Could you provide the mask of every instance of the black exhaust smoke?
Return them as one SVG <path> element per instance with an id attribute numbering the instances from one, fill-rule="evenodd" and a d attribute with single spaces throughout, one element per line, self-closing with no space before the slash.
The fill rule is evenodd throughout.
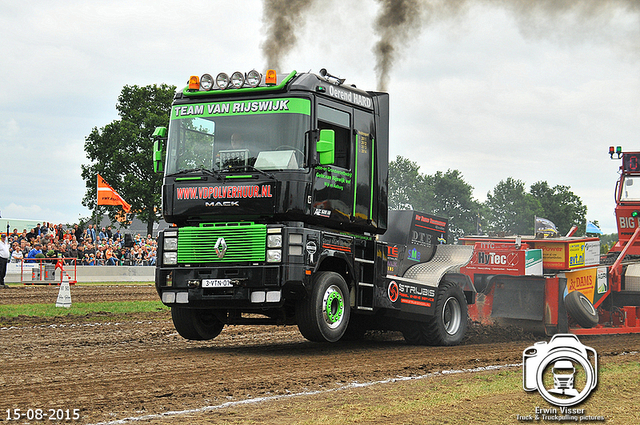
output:
<path id="1" fill-rule="evenodd" d="M 640 0 L 376 0 L 379 4 L 379 10 L 373 25 L 373 29 L 378 38 L 373 48 L 378 86 L 378 90 L 386 91 L 391 71 L 407 46 L 420 36 L 421 29 L 433 23 L 464 16 L 471 6 L 485 6 L 503 9 L 513 14 L 523 35 L 527 37 L 550 38 L 572 34 L 590 34 L 589 25 L 601 26 L 611 20 L 617 11 L 638 14 L 640 10 Z M 261 46 L 267 67 L 279 70 L 282 60 L 296 44 L 298 39 L 297 35 L 304 26 L 308 12 L 315 4 L 317 0 L 263 0 L 263 20 L 267 35 Z M 634 40 L 630 40 L 628 45 L 635 46 Z"/>
<path id="2" fill-rule="evenodd" d="M 397 58 L 399 48 L 404 46 L 415 35 L 419 34 L 421 23 L 421 18 L 424 2 L 420 0 L 377 0 L 380 4 L 380 12 L 374 24 L 374 32 L 380 36 L 379 40 L 375 45 L 373 49 L 376 59 L 375 69 L 378 77 L 378 90 L 382 91 L 386 90 L 386 83 L 392 65 Z"/>
<path id="3" fill-rule="evenodd" d="M 610 20 L 616 12 L 640 13 L 640 0 L 377 0 L 380 5 L 380 9 L 374 24 L 374 31 L 380 37 L 373 49 L 376 59 L 375 69 L 378 81 L 378 90 L 385 91 L 391 70 L 407 46 L 418 37 L 422 28 L 436 22 L 463 16 L 471 6 L 488 6 L 506 10 L 514 15 L 524 37 L 552 38 L 558 35 L 590 33 L 584 29 L 590 24 L 600 26 Z"/>
<path id="4" fill-rule="evenodd" d="M 265 24 L 267 32 L 267 38 L 261 45 L 267 64 L 267 68 L 274 69 L 280 71 L 281 60 L 295 45 L 297 41 L 297 32 L 304 26 L 305 20 L 304 16 L 306 12 L 313 4 L 315 0 L 264 0 L 263 7 L 263 21 Z"/>

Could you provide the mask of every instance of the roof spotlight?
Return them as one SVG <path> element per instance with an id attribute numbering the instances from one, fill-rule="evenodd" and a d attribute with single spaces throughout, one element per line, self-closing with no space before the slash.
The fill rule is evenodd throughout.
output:
<path id="1" fill-rule="evenodd" d="M 232 87 L 233 87 L 237 89 L 241 88 L 244 84 L 244 76 L 241 72 L 235 71 L 231 76 L 231 82 L 230 80 Z"/>
<path id="2" fill-rule="evenodd" d="M 251 70 L 247 75 L 247 76 L 246 80 L 250 87 L 254 88 L 258 86 L 261 82 L 262 76 L 258 71 L 255 70 Z"/>
<path id="3" fill-rule="evenodd" d="M 224 90 L 228 87 L 229 83 L 229 76 L 225 73 L 219 73 L 216 78 L 216 83 L 219 88 Z"/>
<path id="4" fill-rule="evenodd" d="M 200 79 L 200 88 L 206 91 L 212 90 L 214 83 L 213 77 L 209 74 L 203 74 Z"/>

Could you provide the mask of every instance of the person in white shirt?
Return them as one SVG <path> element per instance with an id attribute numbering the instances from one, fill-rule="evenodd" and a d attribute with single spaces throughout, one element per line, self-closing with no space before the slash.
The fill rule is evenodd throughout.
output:
<path id="1" fill-rule="evenodd" d="M 7 242 L 7 235 L 3 233 L 0 237 L 0 288 L 6 288 L 4 281 L 6 274 L 7 264 L 9 260 L 10 256 L 9 249 L 9 245 Z"/>
<path id="2" fill-rule="evenodd" d="M 14 242 L 12 248 L 11 254 L 11 258 L 10 262 L 15 263 L 20 263 L 23 258 L 24 255 L 17 242 Z"/>

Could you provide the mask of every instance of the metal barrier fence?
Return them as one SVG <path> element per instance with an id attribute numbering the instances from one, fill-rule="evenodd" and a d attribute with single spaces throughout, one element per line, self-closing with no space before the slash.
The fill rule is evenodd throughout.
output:
<path id="1" fill-rule="evenodd" d="M 70 285 L 77 283 L 77 258 L 25 258 L 21 260 L 20 281 L 26 285 L 30 284 L 35 285 L 45 284 L 52 285 L 58 285 L 62 283 L 64 277 L 68 277 Z M 65 265 L 70 269 L 68 271 Z"/>

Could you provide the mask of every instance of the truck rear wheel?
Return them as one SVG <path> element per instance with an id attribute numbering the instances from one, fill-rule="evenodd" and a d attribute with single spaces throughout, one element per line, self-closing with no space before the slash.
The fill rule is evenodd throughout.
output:
<path id="1" fill-rule="evenodd" d="M 598 313 L 593 305 L 587 297 L 579 291 L 576 290 L 569 293 L 564 299 L 565 307 L 570 316 L 581 326 L 584 328 L 591 328 L 595 326 L 599 323 L 599 317 Z"/>
<path id="2" fill-rule="evenodd" d="M 436 308 L 434 316 L 426 318 L 424 322 L 407 322 L 403 331 L 403 336 L 408 343 L 416 345 L 440 345 L 447 346 L 456 345 L 460 343 L 464 337 L 467 329 L 468 320 L 466 299 L 462 290 L 456 283 L 444 281 L 439 287 L 436 302 Z"/>
<path id="3" fill-rule="evenodd" d="M 296 307 L 296 320 L 301 333 L 307 340 L 318 342 L 336 342 L 342 337 L 348 326 L 350 315 L 349 291 L 345 281 L 340 274 L 333 272 L 320 272 L 315 277 L 311 295 L 299 301 Z"/>
<path id="4" fill-rule="evenodd" d="M 183 338 L 191 340 L 209 340 L 218 336 L 223 329 L 224 325 L 211 310 L 189 309 L 181 307 L 171 307 L 172 320 L 177 331 Z"/>

